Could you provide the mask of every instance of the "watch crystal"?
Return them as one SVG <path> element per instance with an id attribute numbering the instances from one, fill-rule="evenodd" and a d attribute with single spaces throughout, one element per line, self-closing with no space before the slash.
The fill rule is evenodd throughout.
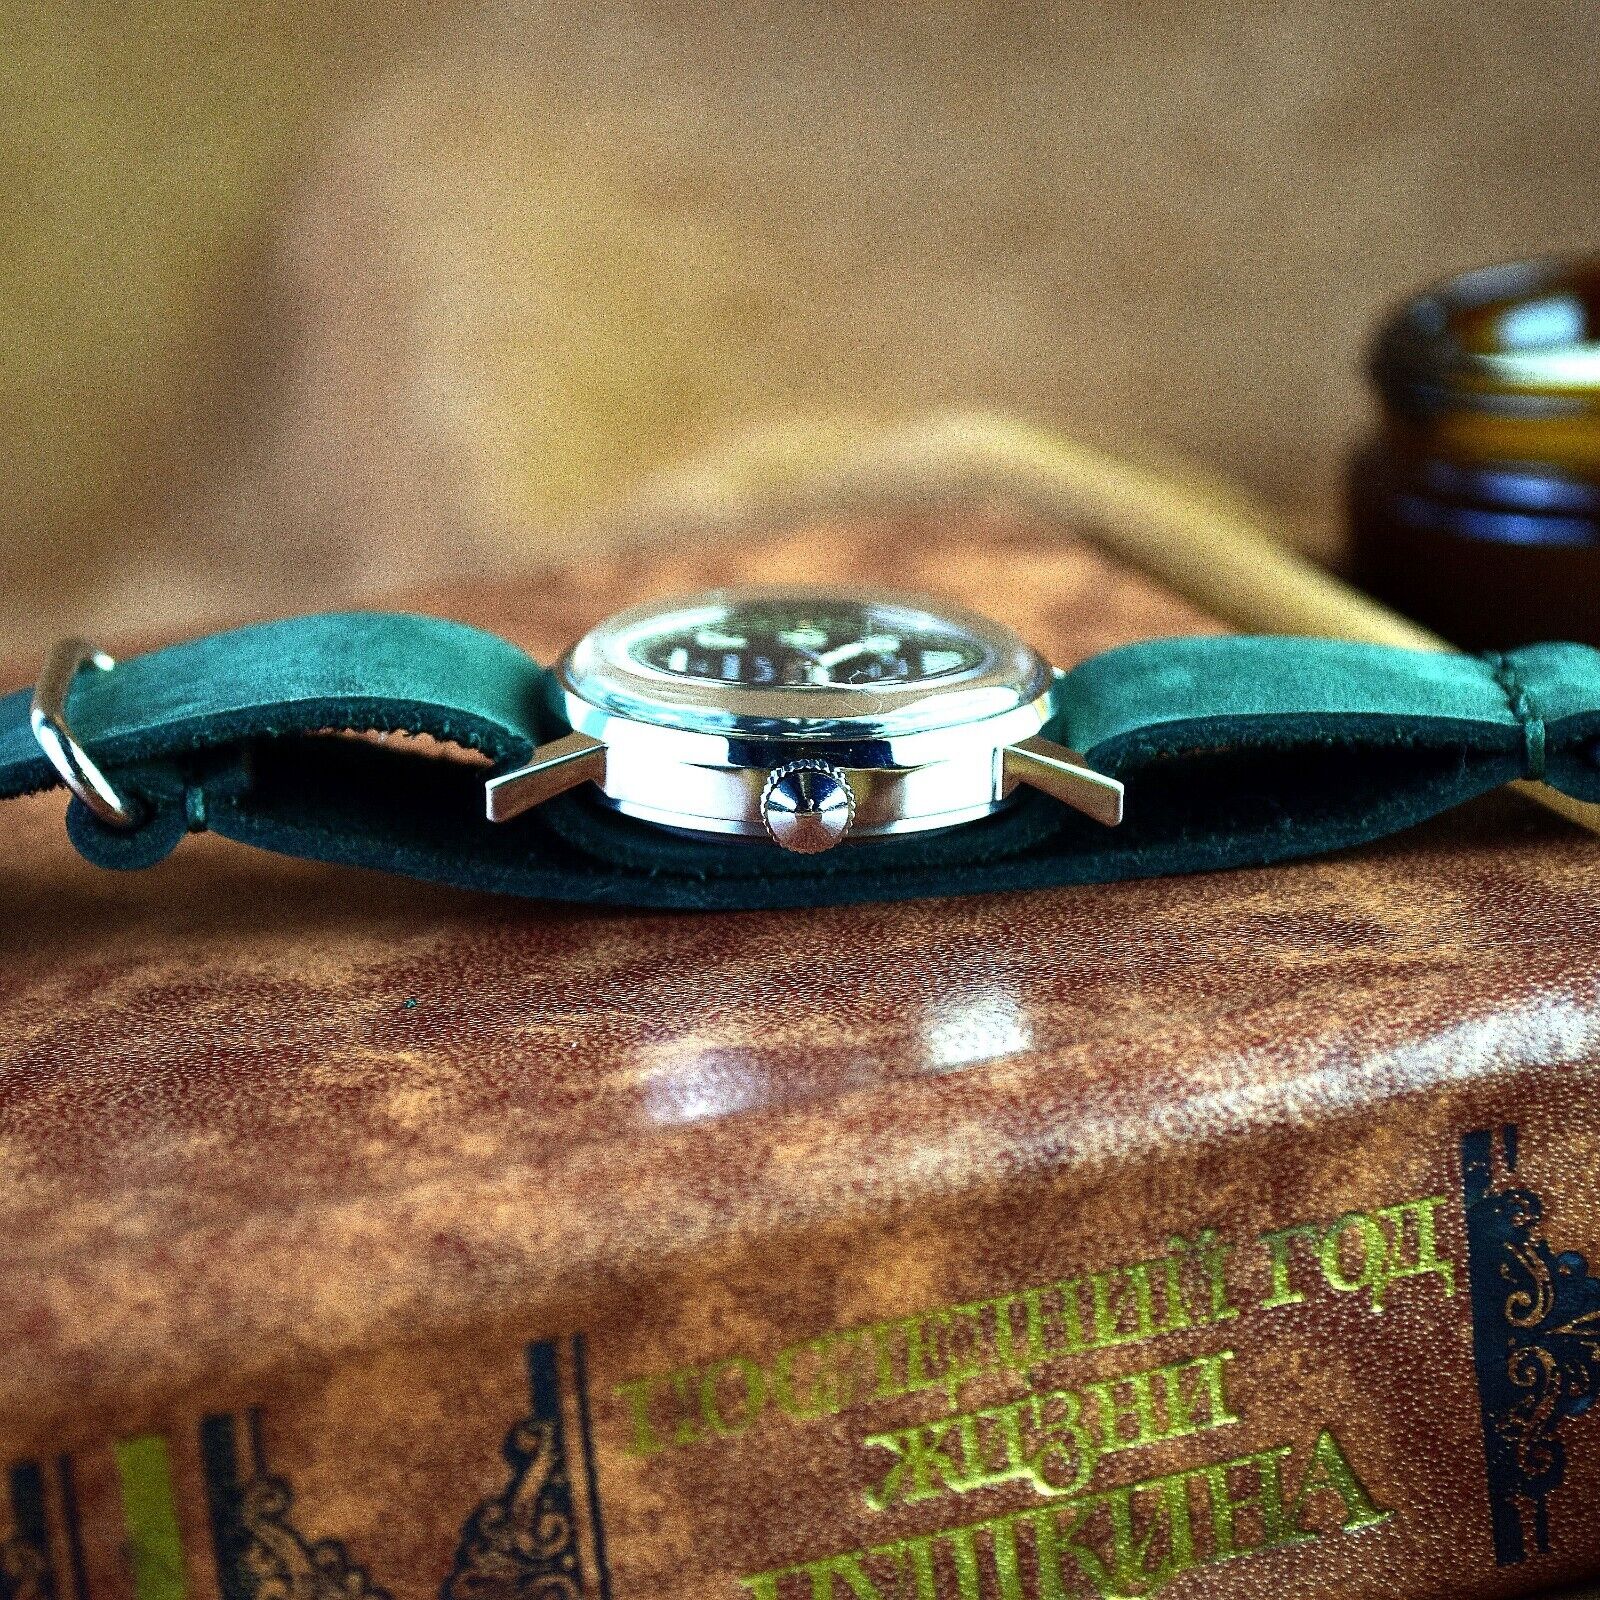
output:
<path id="1" fill-rule="evenodd" d="M 629 642 L 629 653 L 641 667 L 675 677 L 735 685 L 843 688 L 913 683 L 970 673 L 989 665 L 992 653 L 985 642 L 931 615 L 909 608 L 834 598 L 818 599 L 757 596 L 708 611 L 665 615 L 655 625 L 640 629 Z"/>

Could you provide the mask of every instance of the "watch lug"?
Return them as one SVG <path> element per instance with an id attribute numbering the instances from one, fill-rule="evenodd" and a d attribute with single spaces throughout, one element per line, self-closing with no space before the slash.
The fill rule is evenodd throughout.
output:
<path id="1" fill-rule="evenodd" d="M 485 784 L 486 816 L 492 822 L 504 822 L 584 782 L 604 782 L 606 746 L 587 735 L 574 732 L 536 748 L 527 763 L 517 769 L 488 779 Z"/>
<path id="2" fill-rule="evenodd" d="M 1027 783 L 1108 827 L 1119 824 L 1123 816 L 1124 784 L 1089 767 L 1082 754 L 1037 735 L 1005 747 L 1002 753 L 1004 786 L 1007 793 L 1019 783 Z"/>

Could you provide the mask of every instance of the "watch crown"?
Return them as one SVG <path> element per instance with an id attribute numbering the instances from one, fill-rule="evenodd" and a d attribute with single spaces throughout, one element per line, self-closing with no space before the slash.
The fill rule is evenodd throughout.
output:
<path id="1" fill-rule="evenodd" d="M 856 797 L 841 770 L 818 759 L 801 759 L 772 770 L 767 779 L 761 794 L 761 816 L 771 840 L 786 850 L 809 854 L 828 850 L 842 839 L 854 820 Z"/>

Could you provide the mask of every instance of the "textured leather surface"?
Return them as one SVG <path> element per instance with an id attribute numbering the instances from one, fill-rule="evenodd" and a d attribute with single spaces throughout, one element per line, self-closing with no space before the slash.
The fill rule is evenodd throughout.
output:
<path id="1" fill-rule="evenodd" d="M 615 1600 L 740 1595 L 734 1572 L 842 1546 L 860 1530 L 865 1427 L 913 1420 L 910 1402 L 859 1427 L 763 1425 L 740 1438 L 641 1460 L 628 1454 L 623 1381 L 860 1324 L 1161 1254 L 1172 1234 L 1211 1225 L 1230 1238 L 1452 1189 L 1461 1131 L 1515 1121 L 1558 1242 L 1592 1252 L 1600 1237 L 1594 1166 L 1600 1025 L 1594 841 L 1515 797 L 1493 797 L 1384 845 L 1272 870 L 897 904 L 709 917 L 537 906 L 272 858 L 202 836 L 146 874 L 107 874 L 84 865 L 61 837 L 59 794 L 7 806 L 0 938 L 0 1458 L 40 1457 L 155 1427 L 180 1450 L 205 1410 L 261 1407 L 271 1469 L 294 1487 L 299 1527 L 339 1538 L 402 1600 L 438 1595 L 467 1511 L 507 1483 L 499 1442 L 526 1402 L 521 1343 L 585 1331 Z M 1177 1600 L 1506 1595 L 1600 1558 L 1580 1511 L 1600 1493 L 1596 1423 L 1573 1425 L 1556 1554 L 1507 1575 L 1489 1557 L 1465 1298 L 1425 1279 L 1397 1286 L 1382 1314 L 1350 1294 L 1229 1323 L 1239 1415 L 1226 1448 L 1261 1449 L 1336 1424 L 1374 1494 L 1406 1513 L 1381 1529 L 1209 1567 L 1167 1591 Z M 959 517 L 833 531 L 847 574 L 981 597 L 1066 663 L 1131 638 L 1211 629 L 1206 619 L 1053 531 Z M 628 596 L 804 571 L 815 542 L 802 535 L 542 577 L 525 588 L 419 597 L 545 654 Z M 939 1504 L 896 1514 L 896 1530 L 952 1518 Z M 84 1520 L 114 1560 L 117 1521 Z M 1458 1262 L 1465 1247 L 1452 1212 L 1440 1248 Z M 1200 1438 L 1174 1447 L 1184 1463 L 1216 1454 Z M 1097 1376 L 1140 1364 L 1105 1351 Z M 200 1560 L 189 1592 L 212 1593 Z"/>
<path id="2" fill-rule="evenodd" d="M 512 643 L 454 622 L 405 614 L 353 613 L 274 621 L 186 643 L 80 677 L 69 708 L 75 728 L 120 790 L 135 797 L 146 817 L 131 831 L 104 827 L 74 804 L 68 833 L 85 857 L 104 867 L 148 867 L 201 828 L 282 853 L 480 889 L 586 903 L 727 909 L 818 904 L 1103 881 L 1270 863 L 1379 838 L 1520 777 L 1541 776 L 1583 799 L 1600 797 L 1600 650 L 1548 644 L 1483 660 L 1316 639 L 1218 637 L 1147 641 L 1083 661 L 1059 683 L 1057 736 L 1130 786 L 1127 821 L 1110 831 L 1031 791 L 1004 814 L 955 830 L 858 845 L 815 857 L 784 856 L 766 843 L 675 837 L 602 810 L 583 789 L 506 826 L 481 816 L 481 767 L 325 735 L 331 730 L 424 735 L 510 766 L 559 729 L 539 720 L 539 667 Z M 54 776 L 27 731 L 27 694 L 0 701 L 0 795 L 36 788 Z M 772 766 L 797 752 L 774 745 Z"/>

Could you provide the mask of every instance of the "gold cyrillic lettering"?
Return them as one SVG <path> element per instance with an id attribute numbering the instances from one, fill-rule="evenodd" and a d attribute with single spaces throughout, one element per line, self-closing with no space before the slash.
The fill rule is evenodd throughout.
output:
<path id="1" fill-rule="evenodd" d="M 1321 1231 L 1313 1224 L 1299 1224 L 1261 1234 L 1258 1240 L 1268 1248 L 1271 1271 L 1271 1287 L 1267 1296 L 1260 1303 L 1261 1310 L 1302 1303 L 1306 1297 L 1304 1292 L 1293 1288 L 1290 1281 L 1290 1244 L 1297 1239 L 1306 1239 L 1315 1247 Z"/>
<path id="2" fill-rule="evenodd" d="M 912 1504 L 949 1492 L 963 1492 L 975 1486 L 970 1460 L 956 1462 L 942 1447 L 953 1436 L 965 1444 L 959 1423 L 970 1422 L 970 1418 L 953 1418 L 868 1436 L 863 1439 L 864 1446 L 889 1450 L 897 1459 L 882 1483 L 865 1493 L 868 1506 L 880 1511 L 895 1503 Z"/>
<path id="3" fill-rule="evenodd" d="M 1201 1320 L 1214 1324 L 1236 1318 L 1240 1312 L 1228 1300 L 1225 1270 L 1227 1261 L 1235 1247 L 1209 1228 L 1201 1231 L 1190 1246 L 1203 1276 L 1207 1295 L 1206 1311 Z M 1173 1240 L 1174 1248 L 1182 1244 L 1182 1240 Z"/>
<path id="4" fill-rule="evenodd" d="M 1184 1437 L 1205 1430 L 1239 1422 L 1239 1417 L 1228 1407 L 1224 1386 L 1226 1366 L 1235 1359 L 1235 1351 L 1224 1350 L 1182 1363 L 1175 1363 L 1156 1370 L 1164 1386 L 1164 1402 L 1167 1424 L 1163 1437 Z M 1204 1400 L 1203 1418 L 1197 1405 Z"/>
<path id="5" fill-rule="evenodd" d="M 1436 1274 L 1443 1279 L 1447 1297 L 1455 1294 L 1455 1276 L 1453 1263 L 1439 1256 L 1436 1219 L 1438 1208 L 1445 1203 L 1446 1197 L 1441 1195 L 1423 1198 L 1380 1209 L 1377 1214 L 1392 1231 L 1392 1246 L 1388 1254 L 1385 1287 L 1402 1278 Z M 1405 1260 L 1407 1245 L 1414 1241 L 1415 1253 L 1410 1261 Z M 1408 1220 L 1414 1225 L 1407 1228 Z"/>
<path id="6" fill-rule="evenodd" d="M 1093 1397 L 1096 1403 L 1102 1453 L 1110 1453 L 1155 1442 L 1162 1436 L 1162 1427 L 1156 1413 L 1150 1372 L 1141 1372 L 1122 1377 L 1087 1383 L 1083 1386 L 1085 1395 Z M 1124 1422 L 1132 1422 L 1132 1434 L 1124 1431 Z"/>
<path id="7" fill-rule="evenodd" d="M 732 1356 L 706 1369 L 699 1387 L 700 1409 L 707 1424 L 717 1436 L 727 1437 L 743 1433 L 763 1411 L 766 1401 L 765 1374 L 759 1365 L 748 1357 Z M 724 1413 L 719 1395 L 724 1377 L 735 1373 L 742 1382 L 737 1411 L 731 1418 Z"/>
<path id="8" fill-rule="evenodd" d="M 1342 1507 L 1341 1532 L 1370 1526 L 1391 1516 L 1373 1502 L 1332 1435 L 1326 1429 L 1315 1442 L 1300 1488 L 1286 1508 L 1283 1478 L 1292 1447 L 1284 1445 L 1102 1491 L 1053 1499 L 1046 1504 L 741 1578 L 752 1600 L 935 1600 L 956 1586 L 951 1600 L 976 1600 L 979 1595 L 1021 1600 L 1026 1571 L 1021 1536 L 1031 1533 L 1035 1600 L 1066 1600 L 1086 1587 L 1097 1596 L 1147 1594 L 1192 1568 L 1322 1536 L 1302 1521 L 1308 1499 L 1331 1493 Z M 1204 1543 L 1195 1528 L 1201 1489 L 1207 1513 L 1198 1524 L 1210 1534 Z M 1064 1570 L 1069 1556 L 1077 1573 Z"/>
<path id="9" fill-rule="evenodd" d="M 854 1330 L 803 1341 L 785 1347 L 774 1361 L 771 1390 L 774 1403 L 788 1416 L 801 1421 L 834 1414 L 848 1406 L 854 1398 L 854 1363 L 860 1349 L 861 1335 Z M 806 1377 L 797 1379 L 796 1366 L 807 1360 Z"/>
<path id="10" fill-rule="evenodd" d="M 1198 1469 L 1208 1489 L 1213 1549 L 1210 1558 L 1217 1561 L 1311 1536 L 1295 1526 L 1286 1513 L 1283 1497 L 1282 1472 L 1292 1448 L 1287 1445 Z M 1251 1510 L 1259 1517 L 1262 1537 L 1256 1543 L 1247 1543 L 1239 1536 L 1238 1515 Z M 1240 1496 L 1234 1496 L 1229 1478 L 1242 1471 L 1251 1475 L 1252 1487 Z"/>
<path id="11" fill-rule="evenodd" d="M 1082 1404 L 1079 1395 L 1067 1389 L 1032 1397 L 1032 1419 L 1041 1441 L 1024 1462 L 1024 1470 L 1039 1494 L 1073 1494 L 1087 1484 L 1099 1460 L 1099 1451 L 1082 1417 Z"/>
<path id="12" fill-rule="evenodd" d="M 651 1422 L 650 1413 L 651 1399 L 664 1380 L 658 1378 L 649 1377 L 617 1383 L 613 1388 L 613 1394 L 627 1401 L 631 1432 L 625 1453 L 644 1458 L 657 1454 L 666 1447 Z"/>
<path id="13" fill-rule="evenodd" d="M 1371 1289 L 1374 1308 L 1381 1311 L 1385 1268 L 1389 1250 L 1388 1236 L 1376 1218 L 1364 1212 L 1354 1211 L 1340 1216 L 1324 1233 L 1318 1247 L 1318 1262 L 1325 1280 L 1336 1292 L 1347 1293 L 1364 1288 Z M 1354 1229 L 1360 1240 L 1360 1265 L 1353 1276 L 1345 1271 L 1346 1241 Z"/>
<path id="14" fill-rule="evenodd" d="M 1331 1431 L 1325 1429 L 1316 1440 L 1306 1474 L 1293 1504 L 1293 1517 L 1297 1526 L 1305 1530 L 1304 1514 L 1307 1500 L 1312 1495 L 1325 1492 L 1335 1494 L 1343 1504 L 1344 1514 L 1340 1530 L 1346 1532 L 1388 1521 L 1394 1513 L 1378 1506 L 1358 1478 Z"/>

